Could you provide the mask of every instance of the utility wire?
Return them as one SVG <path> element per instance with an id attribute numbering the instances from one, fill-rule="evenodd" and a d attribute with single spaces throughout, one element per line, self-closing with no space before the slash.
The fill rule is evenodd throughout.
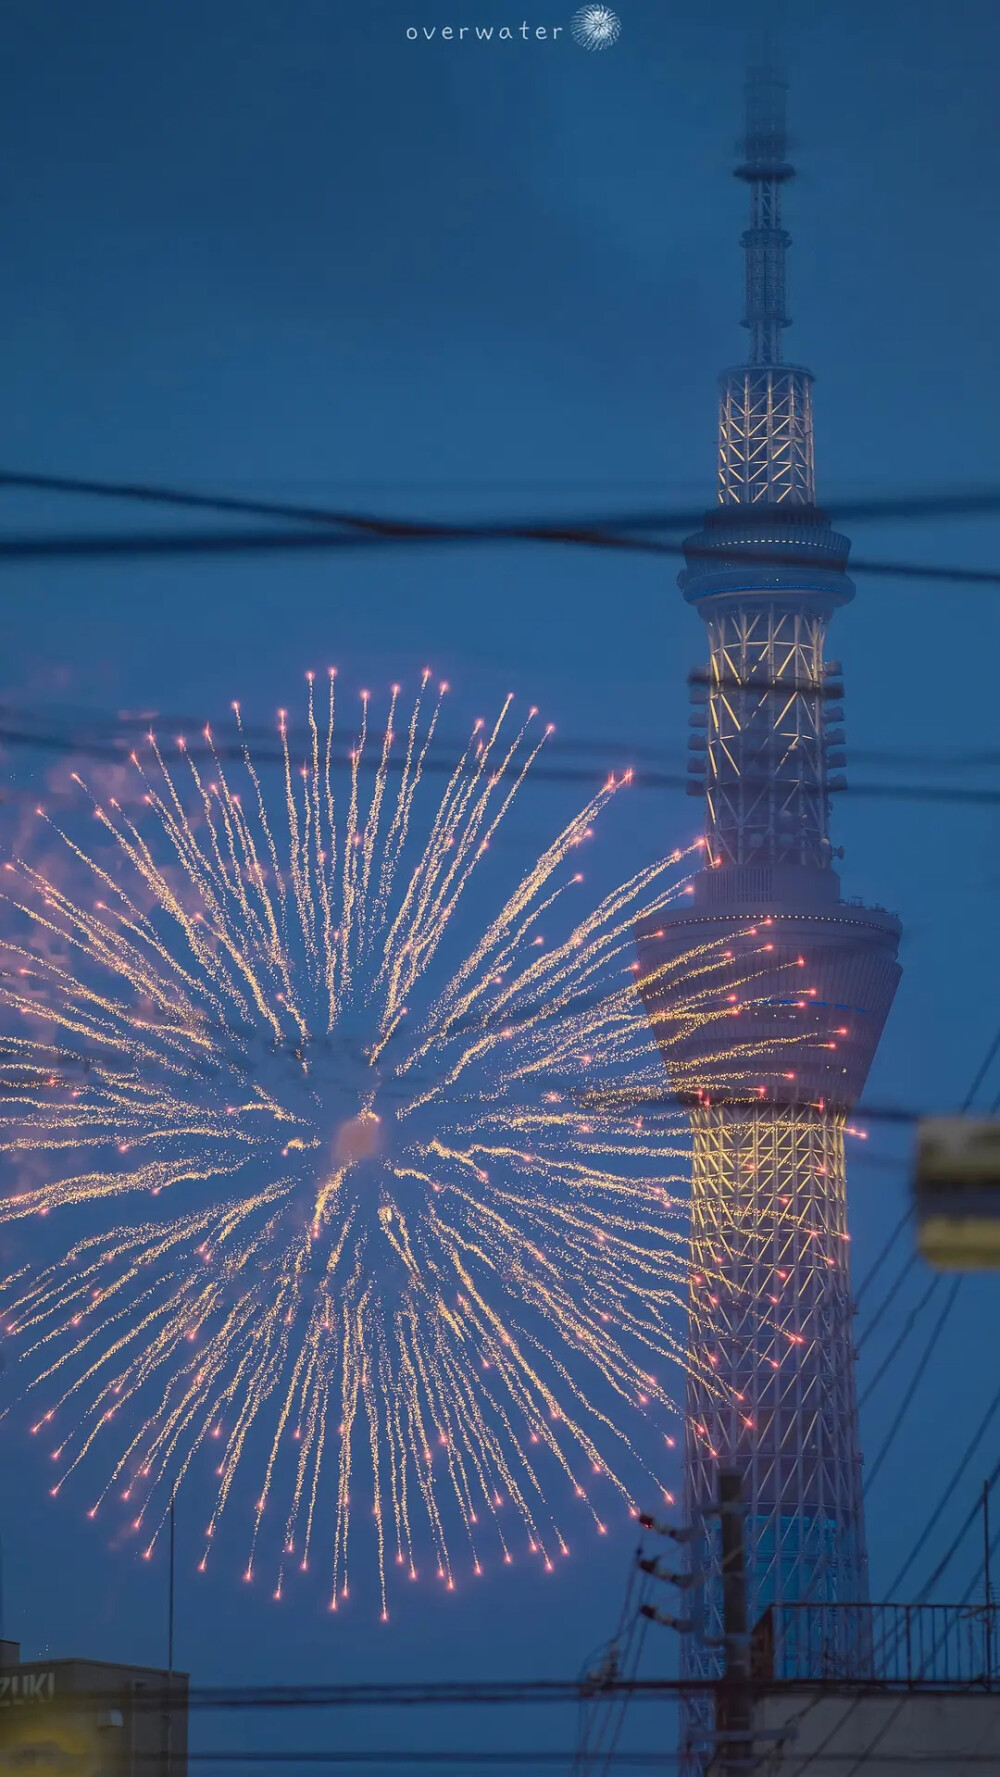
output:
<path id="1" fill-rule="evenodd" d="M 185 1694 L 152 1684 L 131 1694 L 131 1705 L 137 1713 L 162 1713 L 163 1708 L 183 1694 L 189 1713 L 237 1713 L 241 1711 L 308 1711 L 390 1707 L 408 1709 L 451 1707 L 491 1708 L 507 1706 L 554 1705 L 565 1707 L 597 1695 L 593 1684 L 578 1679 L 561 1681 L 405 1683 L 313 1686 L 192 1687 Z M 597 1690 L 628 1695 L 631 1701 L 656 1703 L 694 1693 L 715 1694 L 718 1679 L 676 1678 L 609 1680 Z M 769 1693 L 794 1695 L 812 1687 L 814 1679 L 798 1678 L 782 1682 L 769 1680 L 764 1687 Z M 113 1706 L 120 1698 L 120 1690 L 87 1689 L 88 1701 Z M 861 1689 L 884 1695 L 882 1681 L 857 1681 Z M 972 1516 L 979 1511 L 980 1493 Z M 187 1675 L 176 1673 L 175 1681 Z"/>
<path id="2" fill-rule="evenodd" d="M 949 1565 L 970 1527 L 980 1514 L 982 1495 L 979 1493 L 949 1547 L 921 1588 L 916 1602 L 921 1603 L 926 1601 Z M 1000 1461 L 997 1461 L 987 1480 L 987 1489 L 990 1490 L 1000 1475 Z"/>
<path id="3" fill-rule="evenodd" d="M 136 741 L 95 740 L 85 736 L 12 726 L 0 706 L 0 746 L 126 763 L 128 750 L 136 749 Z M 1000 807 L 1000 788 L 971 788 L 964 785 L 856 783 L 834 794 L 854 799 Z M 595 787 L 622 772 L 609 773 L 596 766 L 547 765 L 535 762 L 526 781 L 575 783 Z M 212 747 L 194 740 L 184 749 L 187 757 L 197 762 L 241 762 L 244 757 L 243 744 L 218 738 Z M 685 774 L 659 771 L 630 772 L 630 782 L 635 789 L 686 789 L 690 780 Z M 426 758 L 422 767 L 425 773 L 450 774 L 458 761 L 453 755 Z M 279 746 L 257 746 L 253 754 L 256 764 L 282 763 L 285 755 Z M 401 755 L 388 761 L 388 770 L 402 770 L 403 759 Z M 379 768 L 380 760 L 369 760 L 370 770 Z M 515 776 L 518 769 L 511 765 L 505 775 Z"/>
<path id="4" fill-rule="evenodd" d="M 963 1278 L 954 1279 L 941 1314 L 865 1483 L 866 1494 L 874 1481 L 897 1434 L 923 1376 L 928 1358 L 955 1303 Z M 811 1766 L 823 1762 L 824 1757 L 841 1758 L 842 1754 L 828 1754 L 827 1749 L 860 1705 L 860 1692 L 844 1716 L 834 1725 L 816 1750 L 799 1769 L 799 1777 L 805 1777 Z M 980 1502 L 978 1497 L 951 1546 L 920 1593 L 920 1601 L 924 1601 L 949 1564 L 979 1512 Z M 859 1406 L 868 1398 L 916 1321 L 922 1308 L 929 1300 L 940 1278 L 935 1278 L 916 1309 L 909 1317 L 904 1332 L 862 1396 Z M 861 1286 L 865 1289 L 880 1270 L 912 1216 L 911 1205 L 899 1221 Z M 968 1111 L 1000 1045 L 999 1030 L 973 1079 L 962 1105 L 962 1115 Z M 963 1472 L 1000 1401 L 999 1390 L 959 1465 L 956 1480 Z M 929 1520 L 903 1568 L 890 1589 L 895 1590 L 936 1523 L 935 1513 Z M 902 1703 L 896 1708 L 863 1757 L 855 1763 L 847 1777 L 853 1777 L 900 1713 Z M 878 1318 L 915 1262 L 914 1254 L 877 1313 Z M 988 1491 L 1000 1473 L 999 1461 L 986 1484 Z M 818 1698 L 802 1712 L 807 1716 L 817 1704 Z M 927 1658 L 933 1658 L 936 1647 Z"/>
<path id="5" fill-rule="evenodd" d="M 682 545 L 588 527 L 578 528 L 568 525 L 482 523 L 423 525 L 407 521 L 381 520 L 368 531 L 355 528 L 336 529 L 319 525 L 303 530 L 255 530 L 36 534 L 8 535 L 0 540 L 0 560 L 13 563 L 43 560 L 107 561 L 118 559 L 213 557 L 367 550 L 390 546 L 536 542 L 589 547 L 676 558 L 691 554 Z M 960 585 L 1000 586 L 1000 569 L 852 558 L 850 573 Z M 772 555 L 765 548 L 731 546 L 725 555 L 728 563 L 744 561 L 751 566 L 779 565 L 788 568 L 814 565 L 811 555 L 796 556 L 791 545 Z"/>
<path id="6" fill-rule="evenodd" d="M 623 1664 L 623 1677 L 626 1683 L 633 1681 L 637 1672 L 648 1626 L 648 1620 L 643 1613 L 643 1606 L 648 1602 L 652 1586 L 650 1577 L 642 1573 L 627 1635 Z M 620 1738 L 631 1693 L 624 1691 L 618 1698 L 609 1701 L 606 1727 L 607 1741 L 605 1756 L 598 1777 L 603 1777 L 609 1768 Z"/>
<path id="7" fill-rule="evenodd" d="M 620 1701 L 616 1718 L 613 1724 L 609 1742 L 600 1770 L 599 1777 L 605 1777 L 609 1769 L 619 1761 L 618 1747 L 624 1725 L 630 1698 L 626 1693 Z M 640 1661 L 650 1621 L 637 1613 L 630 1644 L 630 1660 L 632 1673 L 637 1669 Z"/>
<path id="8" fill-rule="evenodd" d="M 464 1751 L 444 1750 L 367 1749 L 351 1751 L 338 1748 L 334 1750 L 255 1750 L 187 1751 L 187 1762 L 206 1763 L 369 1765 L 468 1765 L 516 1767 L 543 1764 L 567 1767 L 574 1755 L 571 1750 Z M 879 1765 L 929 1769 L 936 1777 L 953 1763 L 996 1771 L 996 1753 L 966 1753 L 961 1747 L 932 1753 L 887 1753 L 879 1756 Z M 657 1748 L 651 1750 L 615 1753 L 612 1763 L 617 1767 L 653 1769 L 678 1767 L 686 1755 Z M 844 1752 L 824 1753 L 817 1751 L 796 1765 L 797 1777 L 815 1764 L 837 1764 L 842 1770 L 846 1758 Z M 132 1755 L 136 1763 L 162 1763 L 162 1752 Z"/>
<path id="9" fill-rule="evenodd" d="M 640 1563 L 645 1538 L 641 1535 L 630 1567 L 617 1628 L 613 1637 L 606 1646 L 603 1665 L 583 1681 L 595 1685 L 599 1702 L 584 1711 L 579 1741 L 572 1769 L 573 1777 L 587 1777 L 593 1759 L 599 1755 L 615 1706 L 615 1700 L 602 1695 L 602 1679 L 627 1682 L 635 1676 L 630 1657 L 642 1596 L 637 1604 L 635 1598 L 636 1590 L 643 1594 L 645 1589 Z"/>
<path id="10" fill-rule="evenodd" d="M 857 1307 L 872 1281 L 879 1273 L 893 1247 L 913 1217 L 913 1206 L 909 1204 L 880 1253 L 869 1269 L 854 1295 L 854 1305 Z"/>
<path id="11" fill-rule="evenodd" d="M 865 1326 L 857 1341 L 856 1349 L 859 1353 L 897 1295 L 916 1264 L 917 1256 L 915 1252 L 911 1252 L 906 1262 L 872 1316 Z M 913 1211 L 909 1211 L 898 1227 L 896 1233 L 883 1250 L 882 1263 L 888 1255 L 898 1234 L 909 1222 Z M 878 1261 L 865 1281 L 869 1281 L 879 1269 Z M 868 1392 L 873 1388 L 879 1376 L 869 1385 Z"/>
<path id="12" fill-rule="evenodd" d="M 910 1386 L 905 1395 L 892 1427 L 867 1478 L 866 1488 L 871 1485 L 889 1447 L 895 1436 L 904 1415 L 913 1397 L 922 1375 L 924 1366 L 936 1340 L 937 1332 L 949 1315 L 962 1287 L 964 1279 L 960 1274 L 953 1282 L 938 1326 L 918 1367 Z M 979 1067 L 976 1071 L 961 1106 L 961 1114 L 967 1114 L 971 1109 L 974 1101 L 1000 1050 L 1000 1026 L 988 1046 Z M 976 1434 L 965 1459 L 960 1467 L 960 1472 L 964 1472 L 964 1467 L 996 1408 L 992 1403 L 980 1430 Z M 995 1114 L 1000 1105 L 1000 1092 L 990 1106 L 991 1114 Z M 930 1522 L 922 1534 L 918 1546 L 922 1546 L 930 1530 Z M 990 1486 L 1000 1468 L 998 1463 L 998 1469 L 991 1478 Z M 927 1292 L 926 1301 L 933 1292 L 933 1285 L 931 1290 Z M 931 1585 L 935 1584 L 939 1574 L 936 1573 Z M 911 1315 L 909 1325 L 915 1320 L 915 1315 Z M 973 1519 L 979 1505 L 973 1509 Z M 994 1402 L 1000 1402 L 999 1394 Z M 867 1392 L 871 1393 L 872 1382 Z"/>
<path id="13" fill-rule="evenodd" d="M 940 1274 L 935 1274 L 931 1279 L 927 1288 L 916 1305 L 910 1312 L 895 1342 L 874 1375 L 868 1382 L 858 1401 L 859 1408 L 867 1402 L 900 1350 L 919 1318 L 924 1308 L 934 1295 L 941 1281 Z M 906 1277 L 912 1267 L 909 1263 L 901 1274 L 901 1278 Z M 900 1280 L 898 1280 L 886 1301 L 894 1294 Z"/>
<path id="14" fill-rule="evenodd" d="M 912 1546 L 906 1559 L 888 1587 L 886 1597 L 891 1600 L 922 1550 L 933 1531 L 941 1521 L 942 1515 L 953 1499 L 957 1489 L 973 1457 L 992 1421 L 1000 1408 L 1000 1386 L 987 1407 L 971 1439 L 917 1540 Z"/>
<path id="15" fill-rule="evenodd" d="M 94 710 L 61 702 L 48 702 L 39 710 L 0 702 L 0 718 L 14 726 L 27 745 L 33 732 L 43 736 L 52 732 L 53 718 L 60 711 L 59 731 L 82 735 L 89 742 L 114 745 L 119 751 L 135 744 L 135 735 L 146 741 L 153 726 L 161 735 L 204 734 L 206 717 L 159 710 L 142 712 Z M 596 754 L 602 763 L 615 756 L 616 766 L 665 765 L 685 755 L 681 742 L 666 746 L 615 736 L 573 738 L 550 732 L 545 739 L 545 754 Z M 713 674 L 699 667 L 688 675 L 688 684 L 721 692 L 731 690 L 755 694 L 774 691 L 784 698 L 794 693 L 837 702 L 845 696 L 836 681 Z M 851 758 L 857 763 L 897 766 L 926 766 L 945 770 L 996 769 L 1000 764 L 1000 750 L 971 752 L 966 751 L 918 753 L 851 748 Z M 217 739 L 239 744 L 233 756 L 240 756 L 243 743 L 273 745 L 276 727 L 242 721 L 242 726 L 206 724 Z M 285 724 L 290 749 L 312 750 L 308 727 Z M 452 735 L 449 743 L 460 748 L 467 743 L 468 735 Z M 920 677 L 920 690 L 926 690 L 926 677 Z M 447 744 L 443 729 L 439 729 L 442 744 Z"/>
<path id="16" fill-rule="evenodd" d="M 963 1280 L 960 1276 L 953 1283 L 941 1315 L 867 1480 L 864 1488 L 867 1492 L 897 1433 L 923 1375 L 926 1361 L 953 1306 Z M 949 1548 L 920 1592 L 918 1602 L 926 1600 L 951 1561 L 979 1513 L 981 1496 L 978 1496 Z M 834 1738 L 842 1732 L 846 1723 L 856 1712 L 861 1700 L 860 1692 L 844 1716 L 835 1724 L 816 1750 L 799 1768 L 799 1777 L 805 1777 L 811 1766 L 822 1761 L 824 1756 L 839 1757 L 843 1755 L 827 1755 L 827 1749 Z M 973 1079 L 962 1105 L 963 1114 L 968 1111 L 1000 1045 L 1000 1031 L 998 1031 Z M 860 1758 L 855 1761 L 846 1777 L 853 1777 L 875 1750 L 897 1718 L 903 1706 L 902 1702 L 897 1705 Z M 1000 1400 L 999 1391 L 979 1430 L 970 1444 L 959 1468 L 959 1475 L 964 1469 Z M 893 1590 L 908 1569 L 933 1527 L 937 1517 L 932 1516 L 893 1585 Z M 898 1225 L 869 1276 L 869 1280 L 890 1250 L 909 1217 L 907 1215 Z M 988 1492 L 1000 1473 L 999 1461 L 985 1484 Z M 866 1399 L 886 1368 L 884 1364 L 862 1398 Z M 903 1336 L 915 1322 L 919 1308 L 910 1317 Z M 921 1308 L 933 1292 L 933 1284 L 920 1303 Z M 937 1644 L 928 1655 L 925 1667 L 937 1651 Z M 816 1704 L 810 1704 L 804 1713 L 808 1714 Z M 899 1340 L 890 1358 L 899 1348 Z M 1000 1533 L 995 1541 L 1000 1545 Z"/>
<path id="17" fill-rule="evenodd" d="M 306 530 L 263 530 L 10 536 L 0 541 L 0 560 L 63 559 L 235 554 L 398 545 L 516 541 L 560 543 L 679 556 L 684 546 L 643 535 L 652 531 L 689 529 L 704 523 L 705 510 L 627 512 L 581 520 L 485 520 L 470 522 L 432 522 L 330 509 L 303 504 L 210 494 L 152 484 L 0 471 L 0 486 L 229 513 L 245 517 L 269 517 L 306 525 Z M 981 515 L 1000 509 L 1000 489 L 990 488 L 943 495 L 910 495 L 843 503 L 839 509 L 845 517 L 880 518 Z M 1000 584 L 1000 570 L 856 559 L 850 563 L 852 572 L 883 576 L 952 581 L 959 584 Z M 787 566 L 796 564 L 793 543 L 773 558 Z M 751 544 L 745 558 L 758 564 L 772 558 Z M 735 547 L 727 554 L 737 560 L 744 552 Z"/>
<path id="18" fill-rule="evenodd" d="M 997 1031 L 985 1054 L 984 1058 L 962 1103 L 962 1111 L 966 1112 L 970 1109 L 977 1094 L 993 1062 L 1000 1050 L 1000 1026 Z"/>
<path id="19" fill-rule="evenodd" d="M 467 1765 L 482 1767 L 511 1768 L 542 1765 L 566 1768 L 573 1757 L 573 1752 L 552 1750 L 503 1752 L 480 1749 L 466 1751 L 385 1749 L 318 1751 L 311 1750 L 187 1752 L 187 1762 L 214 1764 L 269 1764 L 274 1763 L 336 1765 L 432 1766 L 436 1768 Z M 673 1767 L 677 1763 L 676 1755 L 656 1750 L 616 1753 L 607 1762 L 614 1767 L 651 1770 Z M 147 1755 L 152 1763 L 162 1766 L 162 1752 Z"/>
<path id="20" fill-rule="evenodd" d="M 66 493 L 124 501 L 264 516 L 281 516 L 293 521 L 307 520 L 330 524 L 356 524 L 368 528 L 395 522 L 308 504 L 205 493 L 156 483 L 73 477 L 0 469 L 0 486 L 36 491 Z M 836 507 L 839 522 L 846 519 L 917 519 L 947 516 L 982 516 L 1000 510 L 1000 488 L 991 485 L 943 493 L 921 492 L 838 501 Z M 619 513 L 594 521 L 602 528 L 637 530 L 650 529 L 686 529 L 702 525 L 705 514 L 704 506 L 677 510 L 654 509 L 630 514 Z"/>
<path id="21" fill-rule="evenodd" d="M 985 1562 L 981 1556 L 972 1576 L 967 1585 L 960 1601 L 963 1606 L 968 1604 L 973 1589 L 979 1586 L 985 1579 Z M 991 1536 L 989 1544 L 989 1552 L 991 1559 L 1000 1548 L 1000 1529 Z M 981 1514 L 983 1494 L 981 1490 L 977 1497 L 977 1516 Z M 987 1483 L 985 1490 L 988 1496 L 991 1484 Z M 990 1590 L 992 1595 L 993 1589 L 992 1584 Z"/>
<path id="22" fill-rule="evenodd" d="M 595 1683 L 584 1680 L 527 1680 L 519 1681 L 468 1681 L 372 1683 L 329 1685 L 254 1685 L 242 1687 L 190 1687 L 185 1694 L 189 1712 L 364 1709 L 368 1708 L 483 1707 L 575 1704 L 595 1695 Z M 712 1690 L 714 1681 L 635 1679 L 610 1679 L 596 1688 L 609 1692 L 626 1692 L 637 1699 L 654 1701 L 689 1690 Z M 139 1712 L 159 1712 L 169 1702 L 172 1692 L 153 1684 L 132 1693 L 132 1706 Z M 88 1690 L 89 1700 L 113 1705 L 119 1693 L 114 1691 Z"/>
<path id="23" fill-rule="evenodd" d="M 571 520 L 510 520 L 455 524 L 361 514 L 303 504 L 202 493 L 147 483 L 117 482 L 0 471 L 0 485 L 93 496 L 255 516 L 281 517 L 293 521 L 344 527 L 386 540 L 468 536 L 500 534 L 537 540 L 609 542 L 623 533 L 687 529 L 704 523 L 704 509 L 642 511 Z M 1000 489 L 991 488 L 938 495 L 924 493 L 844 502 L 837 508 L 842 518 L 914 518 L 981 515 L 1000 509 Z"/>
<path id="24" fill-rule="evenodd" d="M 79 734 L 88 742 L 115 746 L 119 750 L 148 740 L 151 730 L 160 736 L 198 735 L 190 744 L 197 745 L 207 726 L 219 743 L 238 746 L 232 756 L 241 756 L 242 744 L 274 746 L 276 725 L 244 722 L 237 728 L 229 718 L 221 726 L 200 716 L 160 710 L 142 712 L 95 710 L 54 700 L 38 708 L 0 702 L 0 717 L 28 742 L 33 734 Z M 685 756 L 681 740 L 666 746 L 624 736 L 576 737 L 550 732 L 545 736 L 545 754 L 595 755 L 603 762 L 614 756 L 616 767 L 646 765 L 663 767 Z M 1000 765 L 1000 750 L 970 753 L 966 751 L 915 753 L 851 748 L 854 762 L 893 766 L 924 766 L 944 770 L 997 769 Z M 842 699 L 844 691 L 830 692 L 829 685 L 803 680 L 691 674 L 688 681 L 719 691 L 730 690 L 752 693 L 775 691 L 785 698 L 792 694 Z M 306 725 L 285 724 L 290 751 L 311 751 L 311 735 Z M 439 727 L 440 744 L 461 748 L 468 743 L 468 734 L 447 734 Z M 350 731 L 349 724 L 339 730 L 342 739 Z"/>
<path id="25" fill-rule="evenodd" d="M 942 1280 L 939 1274 L 934 1278 L 915 1309 L 911 1311 L 900 1336 L 859 1400 L 859 1407 L 867 1400 L 897 1354 Z M 1000 1049 L 1000 1027 L 987 1048 L 961 1104 L 960 1114 L 967 1114 Z M 892 1429 L 867 1479 L 866 1488 L 871 1485 L 919 1384 L 926 1359 L 922 1359 L 894 1421 Z M 916 1265 L 918 1255 L 914 1252 L 857 1344 L 859 1348 L 878 1321 L 904 1280 Z M 910 1205 L 865 1281 L 866 1286 L 880 1267 L 913 1213 Z M 961 1276 L 953 1282 L 941 1322 L 947 1319 L 960 1291 L 963 1280 Z M 1000 1093 L 990 1110 L 994 1112 L 1000 1107 Z"/>
<path id="26" fill-rule="evenodd" d="M 943 1307 L 925 1348 L 919 1358 L 909 1386 L 903 1396 L 896 1414 L 868 1473 L 865 1484 L 865 1493 L 871 1487 L 893 1443 L 924 1374 L 929 1360 L 957 1298 L 961 1282 L 960 1276 L 952 1282 Z"/>

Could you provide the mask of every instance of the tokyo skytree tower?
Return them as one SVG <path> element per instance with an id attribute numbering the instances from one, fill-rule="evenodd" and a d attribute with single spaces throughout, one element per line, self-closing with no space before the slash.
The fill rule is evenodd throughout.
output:
<path id="1" fill-rule="evenodd" d="M 719 1655 L 704 1644 L 721 1633 L 717 1519 L 712 1518 L 720 1462 L 742 1471 L 751 1624 L 770 1603 L 865 1601 L 867 1585 L 846 1219 L 844 1126 L 867 1076 L 898 982 L 899 921 L 882 909 L 843 899 L 828 831 L 830 794 L 844 787 L 843 686 L 839 662 L 824 659 L 827 622 L 855 593 L 846 571 L 850 545 L 815 502 L 811 372 L 782 362 L 787 236 L 781 221 L 781 190 L 793 174 L 786 158 L 785 81 L 767 64 L 748 75 L 745 158 L 736 171 L 750 195 L 750 225 L 744 235 L 748 361 L 720 378 L 717 504 L 687 543 L 680 587 L 708 628 L 708 668 L 693 676 L 688 789 L 705 800 L 705 862 L 682 909 L 638 928 L 641 991 L 675 1089 L 689 1107 L 692 1134 L 691 1263 L 685 1443 L 686 1519 L 696 1527 L 691 1566 L 709 1576 L 692 1590 L 699 1630 L 685 1639 L 682 1670 L 691 1678 L 714 1675 Z M 716 1016 L 696 1021 L 685 1013 L 684 986 L 693 951 L 714 996 Z M 696 1701 L 688 1731 L 698 1740 Z"/>

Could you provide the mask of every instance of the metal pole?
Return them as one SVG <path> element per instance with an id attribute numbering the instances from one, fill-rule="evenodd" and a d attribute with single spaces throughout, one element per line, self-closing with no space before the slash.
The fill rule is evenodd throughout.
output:
<path id="1" fill-rule="evenodd" d="M 5 1615 L 3 1547 L 2 1530 L 0 1530 L 0 1643 L 5 1639 L 4 1628 Z M 6 1364 L 2 1347 L 0 1345 L 0 1373 L 5 1372 Z"/>
<path id="2" fill-rule="evenodd" d="M 168 1591 L 168 1659 L 166 1738 L 166 1777 L 172 1777 L 172 1751 L 174 1703 L 174 1625 L 175 1601 L 175 1488 L 171 1493 L 169 1508 L 169 1568 Z"/>
<path id="3" fill-rule="evenodd" d="M 720 1767 L 727 1777 L 745 1777 L 752 1767 L 752 1721 L 750 1657 L 744 1535 L 744 1508 L 741 1475 L 737 1470 L 721 1468 L 717 1479 L 721 1530 L 724 1669 L 718 1692 L 716 1728 L 720 1738 Z"/>
<path id="4" fill-rule="evenodd" d="M 169 1508 L 169 1570 L 168 1593 L 168 1673 L 172 1676 L 174 1661 L 174 1616 L 175 1594 L 175 1495 L 172 1491 Z"/>
<path id="5" fill-rule="evenodd" d="M 992 1688 L 992 1666 L 993 1660 L 992 1639 L 992 1603 L 990 1561 L 989 1481 L 985 1481 L 983 1485 L 982 1508 L 983 1516 L 985 1613 L 985 1680 L 987 1689 Z"/>

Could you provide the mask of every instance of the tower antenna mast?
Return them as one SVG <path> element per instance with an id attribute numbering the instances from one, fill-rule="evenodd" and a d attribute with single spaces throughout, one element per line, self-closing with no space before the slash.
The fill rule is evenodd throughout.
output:
<path id="1" fill-rule="evenodd" d="M 795 174 L 788 156 L 786 117 L 787 81 L 776 59 L 773 38 L 769 33 L 746 77 L 743 156 L 734 173 L 749 188 L 750 221 L 741 238 L 745 262 L 745 305 L 742 323 L 750 335 L 746 364 L 723 373 L 721 387 L 718 497 L 722 504 L 784 503 L 810 505 L 816 503 L 811 391 L 812 375 L 807 369 L 782 364 L 782 333 L 791 324 L 787 309 L 787 261 L 790 237 L 782 221 L 782 190 Z"/>
<path id="2" fill-rule="evenodd" d="M 781 361 L 781 333 L 791 323 L 786 311 L 786 257 L 791 238 L 782 226 L 781 195 L 783 185 L 795 176 L 787 156 L 786 105 L 787 84 L 774 59 L 774 52 L 768 39 L 765 59 L 749 70 L 746 88 L 746 123 L 743 160 L 734 175 L 748 184 L 751 204 L 750 225 L 742 236 L 746 273 L 746 307 L 743 323 L 750 331 L 749 364 L 776 367 Z"/>

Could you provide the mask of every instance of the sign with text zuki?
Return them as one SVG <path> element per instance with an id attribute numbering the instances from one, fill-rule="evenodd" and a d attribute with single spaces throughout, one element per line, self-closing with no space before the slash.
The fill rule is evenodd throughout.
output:
<path id="1" fill-rule="evenodd" d="M 0 1708 L 9 1707 L 31 1701 L 49 1701 L 55 1696 L 55 1674 L 52 1670 L 33 1673 L 0 1673 Z"/>

